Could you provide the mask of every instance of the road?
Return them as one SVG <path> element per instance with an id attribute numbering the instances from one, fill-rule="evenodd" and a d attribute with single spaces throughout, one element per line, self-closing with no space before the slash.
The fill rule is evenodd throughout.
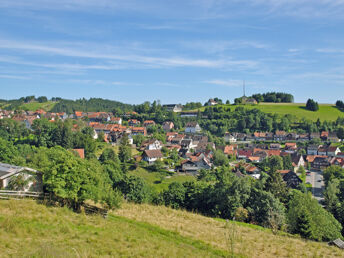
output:
<path id="1" fill-rule="evenodd" d="M 311 170 L 309 175 L 307 175 L 306 179 L 306 183 L 310 183 L 312 186 L 312 194 L 316 200 L 317 199 L 319 202 L 325 199 L 323 197 L 323 192 L 325 188 L 322 171 L 319 171 Z"/>

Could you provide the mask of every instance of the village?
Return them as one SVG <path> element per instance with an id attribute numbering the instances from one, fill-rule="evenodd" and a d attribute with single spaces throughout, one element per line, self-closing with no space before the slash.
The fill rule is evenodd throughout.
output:
<path id="1" fill-rule="evenodd" d="M 340 140 L 335 132 L 324 132 L 305 134 L 300 134 L 292 132 L 279 131 L 271 132 L 255 132 L 250 134 L 235 132 L 226 132 L 223 136 L 224 145 L 218 146 L 213 142 L 209 141 L 209 137 L 203 133 L 199 124 L 195 121 L 188 122 L 183 130 L 175 130 L 173 121 L 165 121 L 160 125 L 165 139 L 156 139 L 150 131 L 153 126 L 157 126 L 156 122 L 152 120 L 141 121 L 135 118 L 138 114 L 134 112 L 129 112 L 120 117 L 115 117 L 112 113 L 102 112 L 76 112 L 72 114 L 47 112 L 41 109 L 36 111 L 24 111 L 20 112 L 0 110 L 0 119 L 7 118 L 24 123 L 26 128 L 30 130 L 34 119 L 46 118 L 52 123 L 58 120 L 70 119 L 74 121 L 81 121 L 94 130 L 93 139 L 101 138 L 110 145 L 114 146 L 119 145 L 123 136 L 127 136 L 130 145 L 139 152 L 133 158 L 135 162 L 145 161 L 147 165 L 152 165 L 158 161 L 162 163 L 162 168 L 182 174 L 196 175 L 203 169 L 209 170 L 215 167 L 214 160 L 214 152 L 219 151 L 228 157 L 228 165 L 233 166 L 233 171 L 238 177 L 249 176 L 259 180 L 262 170 L 260 164 L 270 156 L 289 157 L 293 168 L 286 170 L 279 170 L 287 185 L 296 189 L 302 181 L 298 172 L 300 167 L 307 169 L 307 182 L 311 185 L 318 185 L 321 189 L 323 184 L 320 172 L 332 165 L 344 167 L 344 153 L 340 151 L 339 144 Z M 180 162 L 164 162 L 172 151 L 178 155 Z M 168 111 L 177 113 L 181 111 L 180 105 L 166 105 Z M 134 144 L 134 138 L 140 134 L 141 140 L 139 145 Z M 76 149 L 80 156 L 84 158 L 84 149 Z M 78 130 L 78 125 L 74 124 L 74 130 Z"/>

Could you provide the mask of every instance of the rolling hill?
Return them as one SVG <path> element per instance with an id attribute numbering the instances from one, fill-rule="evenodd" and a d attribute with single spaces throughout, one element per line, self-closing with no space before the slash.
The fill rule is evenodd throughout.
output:
<path id="1" fill-rule="evenodd" d="M 333 121 L 340 117 L 344 117 L 344 112 L 340 111 L 335 105 L 329 104 L 319 104 L 319 110 L 315 112 L 311 111 L 305 109 L 305 103 L 260 103 L 256 105 L 218 105 L 215 107 L 230 107 L 232 111 L 237 107 L 241 106 L 247 109 L 258 109 L 262 111 L 262 112 L 283 115 L 287 115 L 289 114 L 294 116 L 299 121 L 304 118 L 313 121 L 317 121 L 318 117 L 322 121 Z M 203 111 L 207 107 L 202 107 L 199 111 Z M 191 111 L 197 111 L 196 109 Z"/>
<path id="2" fill-rule="evenodd" d="M 344 251 L 323 243 L 308 241 L 283 233 L 273 234 L 269 230 L 257 226 L 214 219 L 183 211 L 179 211 L 164 207 L 147 205 L 123 204 L 122 208 L 110 213 L 107 219 L 97 216 L 89 216 L 74 213 L 66 208 L 48 207 L 30 200 L 0 200 L 0 231 L 1 257 L 97 257 L 101 256 L 111 257 L 115 256 L 136 257 L 228 257 L 234 255 L 240 257 L 343 257 Z"/>

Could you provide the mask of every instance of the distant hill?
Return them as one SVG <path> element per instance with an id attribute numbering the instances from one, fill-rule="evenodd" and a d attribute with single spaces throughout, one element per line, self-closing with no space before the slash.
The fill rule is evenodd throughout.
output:
<path id="1" fill-rule="evenodd" d="M 19 98 L 21 99 L 9 100 L 0 100 L 0 108 L 11 110 L 16 110 L 35 111 L 38 109 L 42 109 L 48 112 L 61 112 L 74 113 L 74 111 L 93 112 L 103 111 L 106 112 L 111 112 L 114 110 L 129 111 L 133 111 L 133 105 L 121 103 L 121 102 L 110 100 L 98 98 L 82 99 L 74 100 L 70 100 L 58 98 L 53 101 L 47 101 L 40 102 L 34 99 L 27 101 L 26 98 Z"/>
<path id="2" fill-rule="evenodd" d="M 0 225 L 1 257 L 96 257 L 100 256 L 115 257 L 121 256 L 130 257 L 229 257 L 233 254 L 238 257 L 343 257 L 344 252 L 337 248 L 329 246 L 325 243 L 306 241 L 299 238 L 282 233 L 275 235 L 268 229 L 242 223 L 235 223 L 209 218 L 183 211 L 174 210 L 160 206 L 124 204 L 122 208 L 113 212 L 105 219 L 99 216 L 86 216 L 82 214 L 77 214 L 65 208 L 48 207 L 29 200 L 14 201 L 0 200 Z"/>
<path id="3" fill-rule="evenodd" d="M 243 107 L 247 109 L 258 109 L 263 112 L 268 113 L 283 115 L 287 115 L 289 114 L 295 116 L 296 119 L 300 121 L 302 118 L 308 119 L 313 121 L 317 121 L 318 117 L 322 121 L 335 121 L 339 117 L 344 117 L 344 112 L 340 111 L 335 105 L 329 104 L 319 104 L 319 110 L 315 112 L 307 110 L 305 107 L 307 105 L 304 103 L 260 103 L 255 105 L 217 105 L 214 107 L 230 107 L 232 111 L 237 107 Z M 203 107 L 198 110 L 204 111 L 205 107 Z M 191 111 L 197 111 L 196 109 Z"/>

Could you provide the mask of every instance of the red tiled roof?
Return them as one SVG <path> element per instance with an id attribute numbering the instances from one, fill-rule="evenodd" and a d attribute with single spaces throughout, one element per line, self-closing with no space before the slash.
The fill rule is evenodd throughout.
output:
<path id="1" fill-rule="evenodd" d="M 74 151 L 78 154 L 80 158 L 84 159 L 85 157 L 84 153 L 84 149 L 73 149 L 73 151 Z"/>

